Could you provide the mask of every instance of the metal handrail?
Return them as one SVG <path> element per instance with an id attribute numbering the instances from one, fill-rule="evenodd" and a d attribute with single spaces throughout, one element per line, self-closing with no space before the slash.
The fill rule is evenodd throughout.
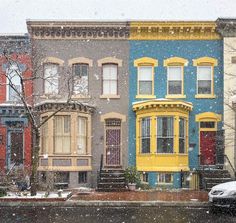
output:
<path id="1" fill-rule="evenodd" d="M 232 164 L 227 155 L 225 153 L 224 156 L 224 169 L 228 170 L 232 178 L 235 179 L 236 178 L 236 174 L 235 169 Z M 226 165 L 227 162 L 229 165 Z M 231 168 L 226 168 L 229 167 Z"/>
<path id="2" fill-rule="evenodd" d="M 103 165 L 103 154 L 101 154 L 100 167 L 100 173 L 102 171 Z"/>

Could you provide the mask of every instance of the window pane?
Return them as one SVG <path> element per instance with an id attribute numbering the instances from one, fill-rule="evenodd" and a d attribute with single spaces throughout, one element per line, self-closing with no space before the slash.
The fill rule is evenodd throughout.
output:
<path id="1" fill-rule="evenodd" d="M 47 122 L 43 124 L 42 129 L 42 135 L 41 140 L 42 138 L 42 144 L 41 153 L 43 154 L 47 154 L 48 152 L 48 122 Z M 43 121 L 48 117 L 43 117 L 42 120 Z"/>
<path id="2" fill-rule="evenodd" d="M 141 153 L 150 153 L 150 119 L 149 117 L 147 118 L 143 118 L 141 122 Z"/>
<path id="3" fill-rule="evenodd" d="M 88 65 L 86 64 L 74 64 L 73 67 L 73 72 L 74 78 L 73 82 L 74 94 L 87 95 L 88 95 Z"/>
<path id="4" fill-rule="evenodd" d="M 202 81 L 198 81 L 198 94 L 211 94 L 211 81 L 207 81 L 206 80 Z"/>
<path id="5" fill-rule="evenodd" d="M 58 65 L 56 64 L 45 64 L 44 67 L 44 90 L 46 94 L 54 94 L 58 93 Z"/>
<path id="6" fill-rule="evenodd" d="M 200 122 L 200 127 L 203 128 L 215 128 L 215 122 Z"/>
<path id="7" fill-rule="evenodd" d="M 139 84 L 139 94 L 146 95 L 151 95 L 152 93 L 152 82 L 150 81 L 140 81 Z"/>
<path id="8" fill-rule="evenodd" d="M 168 94 L 182 94 L 182 81 L 168 81 L 168 92 L 169 90 Z"/>
<path id="9" fill-rule="evenodd" d="M 171 81 L 178 80 L 176 81 L 182 80 L 182 68 L 180 67 L 168 67 L 168 80 L 173 80 Z"/>
<path id="10" fill-rule="evenodd" d="M 197 79 L 200 80 L 211 80 L 211 67 L 209 66 L 199 66 L 197 69 L 197 74 L 198 72 L 197 77 Z"/>
<path id="11" fill-rule="evenodd" d="M 186 130 L 185 120 L 184 118 L 180 118 L 179 121 L 179 153 L 185 153 L 186 151 L 186 144 L 185 146 L 186 138 L 186 132 L 185 134 Z"/>
<path id="12" fill-rule="evenodd" d="M 87 140 L 87 119 L 83 117 L 78 117 L 78 121 L 77 125 L 78 123 L 77 130 L 77 148 L 78 154 L 86 154 Z"/>
<path id="13" fill-rule="evenodd" d="M 148 67 L 144 66 L 143 67 L 139 67 L 138 72 L 139 77 L 139 81 L 152 81 L 152 67 Z"/>
<path id="14" fill-rule="evenodd" d="M 103 94 L 109 94 L 116 95 L 117 93 L 117 65 L 111 64 L 105 64 L 107 65 L 103 65 Z"/>

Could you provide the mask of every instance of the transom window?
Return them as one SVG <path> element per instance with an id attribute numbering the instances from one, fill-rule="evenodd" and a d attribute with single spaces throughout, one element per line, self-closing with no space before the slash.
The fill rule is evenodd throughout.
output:
<path id="1" fill-rule="evenodd" d="M 70 153 L 71 143 L 70 139 L 71 135 L 71 127 L 70 129 L 71 123 L 70 116 L 68 115 L 61 116 L 63 115 L 59 116 L 55 116 L 54 119 L 54 152 L 57 153 Z"/>
<path id="2" fill-rule="evenodd" d="M 173 143 L 174 139 L 173 130 L 174 126 L 173 125 L 173 117 L 157 117 L 157 153 L 173 153 Z"/>
<path id="3" fill-rule="evenodd" d="M 142 119 L 141 120 L 141 151 L 139 152 L 144 153 L 150 153 L 150 117 L 146 117 Z"/>
<path id="4" fill-rule="evenodd" d="M 182 80 L 182 69 L 184 69 L 180 66 L 168 66 L 167 70 L 168 74 L 168 93 L 169 95 L 176 94 L 182 94 Z"/>
<path id="5" fill-rule="evenodd" d="M 141 95 L 152 95 L 153 93 L 153 67 L 151 66 L 139 66 L 138 69 L 138 94 Z"/>
<path id="6" fill-rule="evenodd" d="M 46 64 L 44 64 L 44 93 L 47 94 L 57 94 L 58 92 L 58 88 L 59 82 L 58 77 L 59 79 L 59 72 L 58 74 L 59 69 L 59 65 L 58 64 L 48 63 Z"/>
<path id="7" fill-rule="evenodd" d="M 210 122 L 200 122 L 200 128 L 215 128 L 215 122 L 212 122 L 208 121 Z"/>
<path id="8" fill-rule="evenodd" d="M 103 64 L 102 69 L 103 69 L 102 74 L 102 94 L 105 95 L 117 95 L 118 93 L 118 68 L 117 64 Z"/>
<path id="9" fill-rule="evenodd" d="M 89 68 L 88 64 L 79 63 L 77 64 L 73 64 L 73 93 L 76 94 L 87 95 L 88 93 L 88 68 Z"/>
<path id="10" fill-rule="evenodd" d="M 21 80 L 20 76 L 21 74 L 18 65 L 16 63 L 12 63 L 9 68 L 8 68 L 6 72 L 7 72 L 7 85 L 8 83 L 7 92 L 8 90 L 7 96 L 7 100 L 10 101 L 18 101 L 19 99 L 19 97 L 18 92 L 20 95 L 21 91 Z"/>
<path id="11" fill-rule="evenodd" d="M 200 94 L 212 94 L 212 71 L 213 67 L 211 66 L 198 66 L 197 69 L 197 93 Z"/>

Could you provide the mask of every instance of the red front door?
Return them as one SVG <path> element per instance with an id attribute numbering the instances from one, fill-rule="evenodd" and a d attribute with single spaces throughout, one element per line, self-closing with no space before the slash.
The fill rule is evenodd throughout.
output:
<path id="1" fill-rule="evenodd" d="M 214 131 L 201 131 L 200 134 L 200 149 L 201 155 L 200 164 L 203 165 L 215 165 L 216 161 L 216 132 Z"/>

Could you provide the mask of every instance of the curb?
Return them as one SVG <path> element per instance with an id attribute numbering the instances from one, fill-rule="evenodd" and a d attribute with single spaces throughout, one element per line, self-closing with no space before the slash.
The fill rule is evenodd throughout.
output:
<path id="1" fill-rule="evenodd" d="M 67 200 L 69 201 L 61 202 L 26 202 L 18 201 L 12 202 L 4 202 L 0 203 L 0 208 L 3 207 L 17 207 L 21 206 L 28 207 L 81 207 L 161 207 L 172 207 L 201 208 L 205 208 L 209 207 L 209 203 L 207 202 L 177 202 L 155 201 L 73 201 Z"/>

